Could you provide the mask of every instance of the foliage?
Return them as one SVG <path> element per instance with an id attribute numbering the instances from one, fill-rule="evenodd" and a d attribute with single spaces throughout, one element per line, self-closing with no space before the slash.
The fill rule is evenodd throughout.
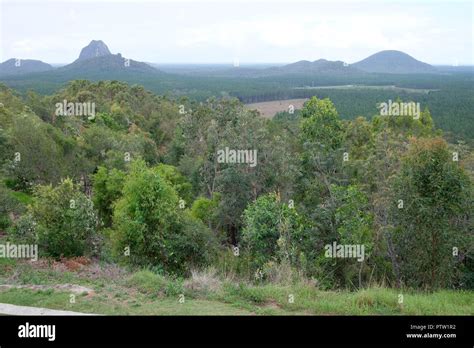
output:
<path id="1" fill-rule="evenodd" d="M 185 204 L 188 203 L 189 205 L 192 200 L 192 186 L 183 175 L 179 172 L 177 168 L 173 166 L 164 164 L 158 164 L 156 167 L 158 174 L 170 184 L 174 189 L 178 195 L 180 199 L 183 199 Z"/>
<path id="2" fill-rule="evenodd" d="M 397 258 L 397 268 L 400 272 L 399 276 L 405 284 L 417 287 L 435 288 L 452 286 L 459 275 L 458 269 L 462 258 L 470 254 L 473 241 L 472 226 L 469 221 L 469 215 L 472 210 L 472 184 L 462 168 L 454 159 L 445 141 L 438 138 L 431 139 L 412 139 L 409 151 L 404 158 L 401 169 L 393 183 L 393 196 L 391 214 L 393 226 L 393 236 Z"/>
<path id="3" fill-rule="evenodd" d="M 110 227 L 112 222 L 112 215 L 115 201 L 121 197 L 121 195 L 125 177 L 125 173 L 119 170 L 114 168 L 110 170 L 101 166 L 93 176 L 93 189 L 94 193 L 93 200 L 95 208 L 98 210 L 98 214 L 103 223 L 106 227 Z"/>
<path id="4" fill-rule="evenodd" d="M 259 197 L 256 201 L 248 206 L 244 212 L 243 216 L 244 226 L 242 231 L 244 248 L 248 249 L 252 257 L 253 262 L 256 267 L 260 267 L 270 260 L 296 262 L 298 255 L 297 243 L 301 233 L 302 226 L 302 222 L 295 209 L 279 201 L 278 196 L 274 194 L 268 194 Z"/>
<path id="5" fill-rule="evenodd" d="M 20 203 L 9 189 L 0 183 L 0 230 L 5 229 L 10 226 L 11 222 L 11 214 L 16 215 L 14 214 L 19 214 L 23 211 L 21 203 Z"/>
<path id="6" fill-rule="evenodd" d="M 217 209 L 219 205 L 220 197 L 220 193 L 216 192 L 211 199 L 203 197 L 198 197 L 193 203 L 191 208 L 191 212 L 192 216 L 200 220 L 204 223 L 211 229 L 218 229 L 218 224 Z"/>
<path id="7" fill-rule="evenodd" d="M 99 243 L 96 229 L 98 221 L 91 200 L 81 192 L 71 179 L 64 179 L 56 188 L 49 185 L 35 187 L 33 203 L 28 209 L 28 215 L 18 221 L 14 231 L 16 237 L 26 236 L 29 240 L 31 235 L 35 235 L 34 239 L 38 242 L 40 253 L 55 257 L 66 256 L 64 257 L 96 254 Z"/>
<path id="8" fill-rule="evenodd" d="M 290 76 L 223 79 L 213 77 L 203 83 L 202 78 L 162 75 L 158 85 L 145 76 L 142 83 L 168 95 L 160 97 L 140 86 L 117 81 L 71 81 L 48 97 L 31 92 L 24 97 L 0 84 L 0 180 L 6 184 L 0 186 L 0 229 L 7 229 L 11 239 L 40 244 L 40 252 L 51 256 L 93 254 L 102 246 L 101 261 L 116 256 L 133 265 L 146 266 L 156 272 L 183 274 L 213 265 L 224 277 L 256 282 L 271 281 L 289 284 L 306 277 L 322 288 L 361 288 L 375 283 L 422 288 L 472 288 L 474 275 L 472 223 L 472 184 L 474 165 L 472 146 L 472 75 L 465 73 L 437 76 L 368 75 L 348 76 Z M 310 98 L 301 110 L 266 119 L 240 102 L 290 97 Z M 376 106 L 389 100 L 421 102 L 420 119 L 404 116 L 381 116 Z M 365 245 L 364 261 L 325 257 L 324 247 L 332 243 Z M 63 101 L 96 103 L 96 118 L 55 115 L 55 104 Z M 255 165 L 217 161 L 219 149 L 257 151 Z M 363 308 L 369 302 L 386 303 L 385 295 L 378 299 L 363 293 L 358 300 Z M 183 289 L 179 281 L 165 285 L 170 294 Z M 43 77 L 41 88 L 48 89 L 60 82 Z M 259 298 L 253 291 L 242 290 L 246 298 Z M 433 124 L 456 132 L 443 135 Z M 264 272 L 264 279 L 254 277 L 257 268 Z M 232 248 L 237 245 L 244 247 L 236 257 Z M 331 88 L 293 88 L 313 85 Z M 15 83 L 26 84 L 20 76 Z M 339 86 L 353 81 L 353 86 Z"/>
<path id="9" fill-rule="evenodd" d="M 147 168 L 143 161 L 139 160 L 133 162 L 124 183 L 122 196 L 114 206 L 113 226 L 114 230 L 113 237 L 116 244 L 116 250 L 123 255 L 125 249 L 129 248 L 129 255 L 125 254 L 125 258 L 134 264 L 147 265 L 160 265 L 165 270 L 171 272 L 183 272 L 193 265 L 197 265 L 205 261 L 208 252 L 212 252 L 212 237 L 206 227 L 197 220 L 192 218 L 187 212 L 179 210 L 179 205 L 177 193 L 169 183 L 161 177 L 157 168 Z"/>

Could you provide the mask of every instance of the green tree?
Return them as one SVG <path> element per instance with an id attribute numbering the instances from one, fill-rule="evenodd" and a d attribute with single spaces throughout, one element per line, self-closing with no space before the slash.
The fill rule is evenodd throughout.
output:
<path id="1" fill-rule="evenodd" d="M 364 267 L 367 263 L 367 259 L 372 252 L 374 244 L 373 227 L 373 216 L 368 198 L 364 192 L 357 186 L 351 185 L 347 187 L 335 186 L 332 188 L 336 200 L 335 219 L 337 234 L 337 239 L 339 243 L 347 245 L 359 245 L 364 247 L 364 256 L 362 260 L 349 259 L 343 261 L 345 266 L 342 269 L 345 284 L 353 284 L 356 277 L 358 280 L 358 287 L 362 288 L 362 280 Z"/>
<path id="2" fill-rule="evenodd" d="M 186 113 L 183 117 L 179 126 L 181 133 L 176 135 L 172 151 L 176 159 L 178 167 L 194 186 L 197 195 L 211 197 L 217 192 L 221 194 L 217 213 L 220 223 L 220 227 L 226 231 L 230 243 L 235 244 L 239 241 L 242 213 L 247 205 L 262 193 L 273 190 L 278 191 L 284 179 L 277 180 L 279 172 L 288 175 L 287 159 L 292 157 L 286 152 L 282 155 L 278 150 L 283 149 L 284 141 L 275 139 L 267 127 L 268 122 L 255 111 L 248 110 L 236 99 L 224 100 L 210 99 L 206 103 L 191 105 L 192 110 L 185 109 Z M 247 163 L 218 163 L 218 151 L 226 148 L 237 150 L 243 150 L 256 151 L 257 155 L 255 166 L 251 166 Z M 279 146 L 273 150 L 275 143 Z"/>
<path id="3" fill-rule="evenodd" d="M 302 119 L 300 125 L 301 129 L 300 133 L 301 153 L 301 172 L 298 182 L 298 195 L 297 199 L 307 209 L 308 214 L 331 193 L 331 184 L 340 184 L 343 159 L 343 151 L 342 147 L 343 143 L 344 133 L 343 125 L 339 118 L 337 111 L 331 101 L 327 98 L 322 100 L 314 97 L 306 102 L 301 112 Z"/>
<path id="4" fill-rule="evenodd" d="M 267 194 L 261 196 L 247 207 L 243 215 L 244 226 L 242 232 L 243 239 L 242 240 L 244 248 L 248 250 L 252 256 L 253 262 L 256 267 L 260 267 L 270 260 L 287 261 L 294 264 L 298 259 L 298 251 L 297 244 L 302 232 L 303 226 L 301 218 L 297 214 L 296 210 L 281 202 L 276 194 Z"/>
<path id="5" fill-rule="evenodd" d="M 114 208 L 112 240 L 119 255 L 124 255 L 127 260 L 134 264 L 158 266 L 169 272 L 183 273 L 189 270 L 192 266 L 205 263 L 214 246 L 211 233 L 199 220 L 192 218 L 186 210 L 179 208 L 179 200 L 176 192 L 167 180 L 161 177 L 157 168 L 148 168 L 143 161 L 138 160 L 131 163 L 130 171 L 126 177 L 123 189 L 123 195 L 117 202 Z"/>
<path id="6" fill-rule="evenodd" d="M 433 289 L 452 286 L 459 275 L 460 259 L 457 255 L 467 256 L 472 252 L 473 238 L 471 217 L 472 207 L 472 182 L 454 158 L 445 141 L 440 138 L 411 140 L 409 153 L 403 158 L 401 170 L 394 180 L 393 187 L 391 218 L 391 234 L 393 238 L 397 257 L 395 267 L 399 268 L 401 281 L 406 285 Z"/>
<path id="7" fill-rule="evenodd" d="M 179 172 L 177 168 L 171 165 L 162 164 L 158 164 L 156 167 L 158 174 L 170 184 L 174 188 L 178 195 L 180 199 L 184 200 L 186 204 L 191 204 L 192 198 L 192 186 L 183 175 Z"/>
<path id="8" fill-rule="evenodd" d="M 220 197 L 220 193 L 216 192 L 211 199 L 203 197 L 198 197 L 193 203 L 191 209 L 191 213 L 193 217 L 200 219 L 204 223 L 211 229 L 217 230 L 219 226 L 219 223 L 217 214 L 217 210 L 219 205 Z"/>
<path id="9" fill-rule="evenodd" d="M 110 170 L 104 167 L 100 166 L 97 171 L 97 173 L 93 175 L 93 202 L 104 225 L 107 227 L 111 227 L 114 204 L 121 196 L 122 190 L 124 184 L 125 176 L 124 172 L 114 168 Z"/>

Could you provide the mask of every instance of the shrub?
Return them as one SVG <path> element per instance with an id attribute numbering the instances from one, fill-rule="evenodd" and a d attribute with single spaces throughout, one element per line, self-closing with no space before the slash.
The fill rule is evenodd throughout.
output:
<path id="1" fill-rule="evenodd" d="M 165 277 L 164 275 L 158 274 L 148 269 L 144 270 L 141 270 L 133 274 L 125 281 L 125 285 L 129 287 L 135 288 L 142 293 L 147 295 L 156 296 L 160 296 L 164 295 L 169 296 L 175 296 L 183 293 L 184 289 L 182 280 L 178 279 L 170 278 Z"/>
<path id="2" fill-rule="evenodd" d="M 94 194 L 93 199 L 94 205 L 98 211 L 100 219 L 101 219 L 105 226 L 109 227 L 112 221 L 113 207 L 114 202 L 121 196 L 121 192 L 125 176 L 125 173 L 117 169 L 106 170 L 108 169 L 101 166 L 93 177 L 93 190 Z"/>
<path id="3" fill-rule="evenodd" d="M 192 186 L 183 175 L 179 172 L 177 168 L 171 165 L 161 164 L 157 164 L 156 169 L 157 173 L 172 186 L 178 195 L 180 199 L 183 199 L 186 203 L 190 203 L 192 199 Z"/>
<path id="4" fill-rule="evenodd" d="M 297 258 L 297 253 L 295 237 L 300 234 L 302 227 L 301 220 L 295 210 L 280 202 L 276 194 L 269 194 L 260 197 L 253 203 L 248 206 L 243 215 L 244 225 L 242 233 L 244 246 L 254 258 L 254 266 L 260 267 L 267 262 L 273 259 L 280 260 L 287 260 L 293 263 Z"/>
<path id="5" fill-rule="evenodd" d="M 215 257 L 217 249 L 217 242 L 211 231 L 199 220 L 195 218 L 187 211 L 183 211 L 180 215 L 180 233 L 170 236 L 170 246 L 173 251 L 175 265 L 174 266 L 179 272 L 189 274 L 190 269 L 204 266 L 209 264 Z"/>
<path id="6" fill-rule="evenodd" d="M 73 256 L 81 256 L 87 253 L 91 254 L 96 246 L 96 229 L 98 220 L 93 208 L 91 200 L 79 190 L 70 179 L 65 179 L 56 188 L 50 185 L 44 186 L 37 186 L 35 190 L 33 202 L 29 209 L 31 215 L 33 220 L 36 224 L 36 235 L 40 249 L 50 256 L 57 257 L 64 256 L 68 257 Z M 23 224 L 29 222 L 26 217 L 19 225 Z"/>
<path id="7" fill-rule="evenodd" d="M 8 234 L 10 239 L 15 242 L 23 244 L 32 244 L 37 243 L 36 224 L 31 213 L 28 213 L 23 215 L 16 221 L 14 226 L 9 230 Z"/>
<path id="8" fill-rule="evenodd" d="M 198 220 L 194 218 L 185 210 L 179 208 L 179 202 L 177 194 L 171 185 L 159 175 L 159 171 L 155 168 L 148 168 L 143 161 L 139 160 L 132 163 L 129 173 L 125 179 L 122 197 L 117 201 L 114 211 L 112 237 L 116 252 L 122 255 L 125 249 L 129 248 L 130 253 L 125 259 L 133 264 L 162 267 L 165 271 L 175 273 L 184 273 L 192 266 L 204 264 L 215 243 L 209 230 Z"/>
<path id="9" fill-rule="evenodd" d="M 252 258 L 249 252 L 244 249 L 239 251 L 238 255 L 235 254 L 233 248 L 223 247 L 218 253 L 216 259 L 213 263 L 219 272 L 220 275 L 227 280 L 241 280 L 250 281 L 255 278 L 254 269 L 251 269 L 251 264 Z"/>
<path id="10" fill-rule="evenodd" d="M 11 191 L 6 187 L 0 183 L 0 230 L 8 228 L 11 224 L 11 219 L 9 215 L 12 213 L 15 214 L 21 213 L 24 209 L 21 203 L 16 198 L 13 193 L 15 191 Z"/>
<path id="11" fill-rule="evenodd" d="M 261 304 L 265 302 L 265 296 L 263 288 L 261 288 L 254 286 L 250 286 L 243 283 L 235 284 L 231 283 L 227 283 L 225 286 L 225 290 L 226 294 L 231 300 L 235 301 L 242 300 L 246 302 L 249 302 L 253 304 Z"/>
<path id="12" fill-rule="evenodd" d="M 218 224 L 218 219 L 217 212 L 219 204 L 220 199 L 220 195 L 217 191 L 211 199 L 206 198 L 202 197 L 197 198 L 193 203 L 191 209 L 191 214 L 195 217 L 199 219 L 204 223 L 210 228 L 216 228 Z"/>

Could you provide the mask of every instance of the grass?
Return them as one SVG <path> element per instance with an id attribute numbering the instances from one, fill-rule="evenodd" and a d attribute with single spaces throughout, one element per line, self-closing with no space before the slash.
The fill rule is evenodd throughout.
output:
<path id="1" fill-rule="evenodd" d="M 61 292 L 37 291 L 22 289 L 13 289 L 4 292 L 0 292 L 0 302 L 12 304 L 73 311 L 87 313 L 91 313 L 111 315 L 246 315 L 253 314 L 245 310 L 237 308 L 225 303 L 215 301 L 195 299 L 185 299 L 184 303 L 180 303 L 178 297 L 174 298 L 163 298 L 151 299 L 139 294 L 132 297 L 125 293 L 115 297 L 110 298 L 107 294 L 96 295 L 90 298 L 86 296 L 77 296 L 74 303 L 70 303 L 70 298 L 68 293 Z"/>
<path id="2" fill-rule="evenodd" d="M 10 195 L 14 198 L 19 202 L 25 205 L 27 205 L 31 203 L 33 198 L 32 197 L 32 196 L 26 193 L 19 191 L 12 191 L 14 190 L 10 191 Z"/>
<path id="3" fill-rule="evenodd" d="M 157 295 L 161 292 L 164 292 L 167 286 L 167 279 L 163 276 L 159 275 L 147 270 L 143 270 L 135 273 L 129 278 L 126 280 L 126 284 L 131 287 L 135 287 L 141 292 L 146 294 Z"/>
<path id="4" fill-rule="evenodd" d="M 136 272 L 125 271 L 121 274 L 106 272 L 108 266 L 103 265 L 102 274 L 97 275 L 97 268 L 94 268 L 94 276 L 87 272 L 63 270 L 45 261 L 40 267 L 26 262 L 18 262 L 10 260 L 0 260 L 0 284 L 32 284 L 51 285 L 51 289 L 43 290 L 21 289 L 16 288 L 0 291 L 0 303 L 4 303 L 101 314 L 128 315 L 470 315 L 474 314 L 474 291 L 464 291 L 442 290 L 432 293 L 411 291 L 403 291 L 381 287 L 375 287 L 354 292 L 344 291 L 322 291 L 311 285 L 305 284 L 282 285 L 274 284 L 254 285 L 219 279 L 215 272 L 194 272 L 190 280 L 172 279 L 144 269 Z M 53 289 L 54 285 L 66 283 L 84 286 L 93 289 L 93 293 L 76 295 L 75 303 L 70 303 L 70 293 Z M 399 293 L 403 294 L 403 303 L 398 303 Z M 184 304 L 179 301 L 182 293 L 184 297 Z"/>

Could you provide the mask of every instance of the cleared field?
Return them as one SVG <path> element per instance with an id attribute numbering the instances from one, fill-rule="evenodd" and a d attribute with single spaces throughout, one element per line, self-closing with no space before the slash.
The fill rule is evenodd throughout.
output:
<path id="1" fill-rule="evenodd" d="M 266 118 L 272 118 L 277 113 L 283 111 L 289 111 L 290 105 L 293 105 L 294 109 L 301 109 L 304 103 L 309 98 L 300 98 L 296 99 L 278 100 L 246 104 L 246 108 L 253 110 L 257 110 Z M 317 86 L 295 87 L 292 89 L 309 90 L 378 90 L 399 92 L 416 93 L 426 94 L 433 91 L 439 91 L 436 89 L 422 89 L 398 87 L 394 85 L 383 85 L 379 86 L 363 85 L 339 85 L 335 86 Z"/>
<path id="2" fill-rule="evenodd" d="M 273 117 L 277 113 L 283 111 L 289 111 L 290 105 L 292 105 L 295 110 L 303 107 L 304 102 L 308 100 L 307 98 L 297 99 L 279 100 L 264 102 L 246 104 L 246 108 L 253 110 L 257 110 L 261 113 L 263 117 L 269 118 Z"/>

